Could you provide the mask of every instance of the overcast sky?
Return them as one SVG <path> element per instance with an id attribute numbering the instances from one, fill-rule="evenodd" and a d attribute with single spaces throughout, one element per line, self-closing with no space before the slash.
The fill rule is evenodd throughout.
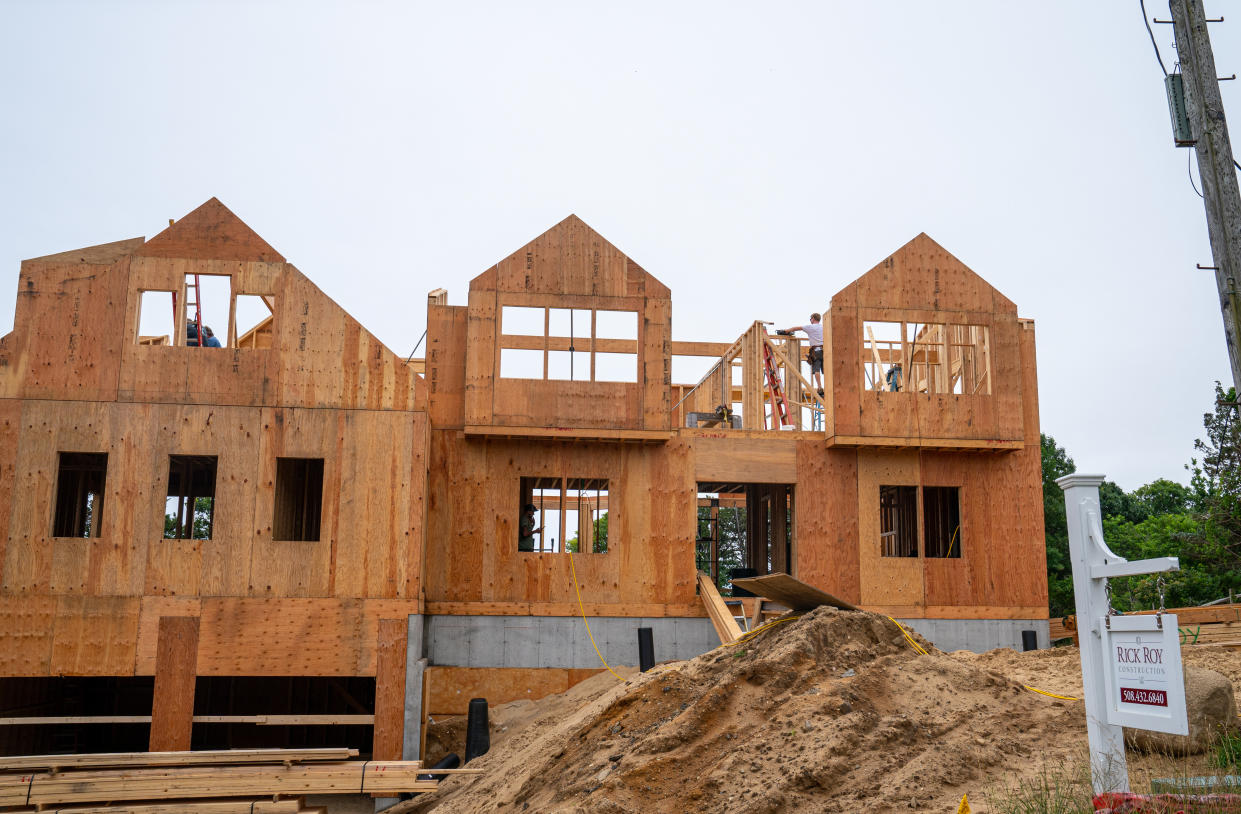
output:
<path id="1" fill-rule="evenodd" d="M 469 279 L 573 212 L 673 289 L 673 338 L 733 341 L 754 318 L 794 323 L 917 234 L 925 231 L 1010 298 L 1037 326 L 1041 427 L 1069 450 L 1081 470 L 1102 472 L 1129 490 L 1161 476 L 1182 481 L 1217 380 L 1230 379 L 1213 277 L 1194 264 L 1212 265 L 1202 202 L 1190 185 L 1189 152 L 1173 146 L 1162 78 L 1137 2 L 1090 2 L 521 3 L 7 2 L 0 11 L 0 332 L 10 329 L 20 259 L 159 231 L 212 196 L 219 198 L 393 350 L 408 355 L 425 328 L 425 293 L 444 286 L 452 304 L 464 304 Z M 1219 74 L 1241 72 L 1240 16 L 1211 28 Z M 1154 29 L 1169 71 L 1176 62 L 1170 25 Z M 1227 113 L 1241 117 L 1240 81 L 1223 83 Z M 1166 2 L 1151 0 L 1150 16 L 1169 17 Z M 1212 17 L 1233 10 L 1207 0 Z"/>

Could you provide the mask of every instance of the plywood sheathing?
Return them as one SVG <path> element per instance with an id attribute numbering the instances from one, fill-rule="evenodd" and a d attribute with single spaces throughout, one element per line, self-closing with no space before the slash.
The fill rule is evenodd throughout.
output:
<path id="1" fill-rule="evenodd" d="M 431 460 L 436 476 L 428 485 L 426 596 L 430 607 L 442 609 L 442 603 L 460 603 L 458 613 L 486 612 L 466 609 L 469 603 L 553 604 L 566 616 L 578 611 L 567 554 L 517 552 L 520 477 L 584 477 L 609 479 L 609 552 L 575 555 L 574 568 L 590 615 L 639 615 L 638 607 L 663 607 L 695 605 L 693 550 L 696 493 L 689 445 L 679 441 L 657 446 L 567 442 L 471 441 L 455 430 L 431 430 Z M 597 613 L 599 606 L 613 606 L 612 612 Z"/>
<path id="2" fill-rule="evenodd" d="M 551 427 L 666 430 L 671 406 L 669 395 L 671 360 L 671 303 L 669 290 L 576 216 L 570 216 L 471 281 L 466 332 L 465 424 L 478 426 Z M 505 306 L 570 308 L 633 311 L 638 315 L 636 383 L 501 378 L 502 310 Z"/>
<path id="3" fill-rule="evenodd" d="M 1024 438 L 1022 359 L 1016 306 L 925 234 L 921 234 L 832 298 L 826 340 L 832 397 L 829 441 L 855 446 L 881 441 L 908 446 L 954 446 L 1005 449 L 1019 449 Z M 991 395 L 866 391 L 860 361 L 863 347 L 863 324 L 870 321 L 973 325 L 985 326 L 990 330 Z"/>
<path id="4" fill-rule="evenodd" d="M 166 258 L 250 261 L 264 263 L 283 263 L 286 259 L 258 235 L 217 199 L 213 197 L 153 237 L 136 251 L 140 256 Z"/>
<path id="5" fill-rule="evenodd" d="M 158 619 L 157 650 L 149 744 L 150 751 L 189 751 L 191 744 L 197 666 L 199 619 L 194 616 L 168 616 Z"/>
<path id="6" fill-rule="evenodd" d="M 147 243 L 137 238 L 23 262 L 14 331 L 0 341 L 0 595 L 0 648 L 0 675 L 150 675 L 154 671 L 158 618 L 163 615 L 202 616 L 200 675 L 374 675 L 377 616 L 419 613 L 427 446 L 426 398 L 420 377 L 214 199 Z M 229 274 L 234 292 L 260 295 L 275 308 L 271 347 L 213 350 L 136 344 L 138 311 L 142 290 L 182 291 L 186 274 Z M 105 451 L 108 467 L 104 518 L 97 535 L 87 539 L 50 537 L 59 451 Z M 169 454 L 217 455 L 217 514 L 210 540 L 165 540 L 162 523 Z M 272 541 L 273 461 L 280 455 L 324 458 L 324 512 L 318 541 Z"/>
<path id="7" fill-rule="evenodd" d="M 467 715 L 470 698 L 485 697 L 491 707 L 523 699 L 534 700 L 555 693 L 562 693 L 581 681 L 603 671 L 603 666 L 595 669 L 530 668 L 482 668 L 429 666 L 424 674 L 424 684 L 426 691 L 425 713 L 431 716 Z"/>
<path id="8" fill-rule="evenodd" d="M 19 474 L 16 485 L 28 499 L 15 503 L 5 550 L 2 588 L 7 592 L 107 595 L 175 594 L 281 596 L 416 597 L 426 471 L 424 413 L 312 410 L 43 401 L 23 402 L 23 442 L 12 462 Z M 97 450 L 110 454 L 106 506 L 128 508 L 104 513 L 101 535 L 95 539 L 50 537 L 58 450 Z M 162 522 L 169 454 L 219 453 L 218 512 L 212 540 L 164 540 Z M 275 457 L 324 457 L 324 507 L 319 541 L 272 541 Z"/>

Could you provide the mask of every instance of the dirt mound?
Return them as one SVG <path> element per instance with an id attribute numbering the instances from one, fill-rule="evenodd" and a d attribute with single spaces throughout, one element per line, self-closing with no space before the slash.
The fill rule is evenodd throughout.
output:
<path id="1" fill-rule="evenodd" d="M 963 791 L 974 791 L 981 780 L 1010 766 L 1069 754 L 1084 742 L 1083 705 L 1033 694 L 974 659 L 950 657 L 918 639 L 929 654 L 917 654 L 894 623 L 876 614 L 821 608 L 803 617 L 771 628 L 736 646 L 718 648 L 693 660 L 666 665 L 619 683 L 605 672 L 557 699 L 534 703 L 521 726 L 495 735 L 491 752 L 471 764 L 486 774 L 450 778 L 440 791 L 399 807 L 401 811 L 676 812 L 880 811 L 953 810 Z"/>

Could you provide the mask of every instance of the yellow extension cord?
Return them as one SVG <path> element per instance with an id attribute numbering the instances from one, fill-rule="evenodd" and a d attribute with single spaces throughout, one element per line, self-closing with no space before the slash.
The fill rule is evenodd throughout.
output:
<path id="1" fill-rule="evenodd" d="M 912 638 L 903 626 L 896 620 L 892 617 L 888 615 L 889 620 L 896 624 L 905 638 L 917 652 L 923 655 L 929 655 L 926 650 L 919 645 L 916 640 Z M 1046 696 L 1063 700 L 1076 701 L 1081 699 L 1068 696 L 1060 695 L 1032 687 L 1028 685 L 1020 684 L 1025 689 Z"/>
<path id="2" fill-rule="evenodd" d="M 602 655 L 594 639 L 584 612 L 584 607 L 581 599 L 579 586 L 576 577 L 573 553 L 566 548 L 571 566 L 572 581 L 579 606 L 579 610 L 587 632 L 596 653 L 606 669 L 621 682 L 625 679 L 615 672 L 606 661 Z"/>

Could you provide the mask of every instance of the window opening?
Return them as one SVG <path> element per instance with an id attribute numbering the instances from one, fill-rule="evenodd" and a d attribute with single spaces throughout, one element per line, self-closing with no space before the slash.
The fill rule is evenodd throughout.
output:
<path id="1" fill-rule="evenodd" d="M 595 352 L 595 381 L 618 382 L 637 382 L 637 354 L 605 352 Z"/>
<path id="2" fill-rule="evenodd" d="M 698 483 L 696 563 L 699 570 L 710 575 L 721 591 L 736 596 L 750 594 L 732 586 L 732 579 L 771 573 L 793 573 L 794 512 L 794 492 L 792 484 L 714 483 Z"/>
<path id="3" fill-rule="evenodd" d="M 925 556 L 939 558 L 960 558 L 962 549 L 959 496 L 959 487 L 923 487 L 924 546 Z"/>
<path id="4" fill-rule="evenodd" d="M 52 533 L 52 537 L 100 537 L 102 528 L 107 461 L 107 453 L 59 452 L 57 490 Z"/>
<path id="5" fill-rule="evenodd" d="M 324 466 L 323 458 L 277 458 L 273 526 L 273 540 L 286 541 L 317 541 L 320 537 L 320 523 Z"/>
<path id="6" fill-rule="evenodd" d="M 230 330 L 230 344 L 234 347 L 257 348 L 271 348 L 272 342 L 274 319 L 274 298 L 269 296 L 237 293 L 234 297 L 233 326 Z"/>
<path id="7" fill-rule="evenodd" d="M 227 275 L 187 274 L 185 278 L 186 345 L 196 347 L 223 347 L 228 336 L 232 310 L 231 277 Z"/>
<path id="8" fill-rule="evenodd" d="M 171 345 L 176 331 L 176 310 L 174 304 L 174 291 L 140 291 L 138 321 L 136 341 L 140 345 Z"/>
<path id="9" fill-rule="evenodd" d="M 545 308 L 537 307 L 503 306 L 501 313 L 501 330 L 503 334 L 541 337 L 545 335 Z"/>
<path id="10" fill-rule="evenodd" d="M 932 394 L 987 395 L 991 393 L 990 375 L 989 330 L 987 326 L 914 323 L 865 322 L 862 355 L 864 385 L 866 390 L 895 392 L 900 391 Z"/>
<path id="11" fill-rule="evenodd" d="M 917 535 L 917 486 L 897 486 L 881 485 L 879 498 L 881 554 L 885 557 L 918 557 Z"/>
<path id="12" fill-rule="evenodd" d="M 500 376 L 507 378 L 519 378 L 540 379 L 544 378 L 543 373 L 544 352 L 540 350 L 533 350 L 510 348 L 501 348 L 501 355 Z"/>
<path id="13" fill-rule="evenodd" d="M 602 479 L 569 478 L 566 483 L 565 537 L 567 550 L 576 553 L 606 553 L 608 542 L 608 480 Z"/>
<path id="14" fill-rule="evenodd" d="M 527 552 L 559 553 L 565 551 L 576 553 L 608 553 L 609 493 L 607 479 L 587 478 L 525 477 L 520 479 L 519 490 L 518 551 Z"/>
<path id="15" fill-rule="evenodd" d="M 212 456 L 171 455 L 165 511 L 164 537 L 174 539 L 212 539 L 217 458 Z"/>
<path id="16" fill-rule="evenodd" d="M 596 310 L 595 315 L 596 324 L 595 331 L 595 337 L 600 339 L 637 340 L 638 336 L 638 315 L 636 311 Z"/>
<path id="17" fill-rule="evenodd" d="M 637 383 L 639 372 L 637 346 L 638 312 L 549 307 L 537 308 L 502 305 L 500 348 L 501 355 L 500 376 L 504 378 L 525 378 L 564 381 L 581 381 Z"/>

